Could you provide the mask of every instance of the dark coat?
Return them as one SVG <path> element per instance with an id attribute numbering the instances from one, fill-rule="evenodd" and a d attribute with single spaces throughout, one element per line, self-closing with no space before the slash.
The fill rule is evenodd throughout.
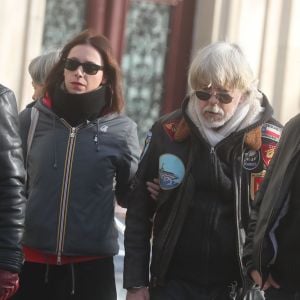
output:
<path id="1" fill-rule="evenodd" d="M 60 118 L 50 109 L 41 102 L 37 102 L 34 107 L 39 111 L 39 115 L 29 153 L 26 153 L 27 149 L 26 144 L 31 115 L 31 107 L 20 113 L 21 133 L 24 144 L 24 152 L 27 158 L 28 188 L 28 200 L 23 245 L 58 256 L 58 263 L 61 255 L 92 256 L 111 256 L 118 253 L 117 231 L 114 221 L 115 196 L 121 205 L 125 205 L 123 197 L 129 188 L 130 182 L 136 171 L 140 151 L 135 123 L 126 116 L 115 113 L 100 117 L 90 122 L 83 123 L 76 127 L 70 126 L 64 119 Z"/>
<path id="2" fill-rule="evenodd" d="M 23 259 L 21 244 L 24 226 L 25 206 L 24 188 L 26 175 L 24 169 L 21 142 L 19 134 L 19 124 L 16 101 L 15 97 L 12 91 L 0 84 L 0 269 L 8 270 L 14 272 L 19 272 L 22 265 Z"/>
<path id="3" fill-rule="evenodd" d="M 276 251 L 276 245 L 271 240 L 269 234 L 273 227 L 278 225 L 279 218 L 281 217 L 281 212 L 284 208 L 287 201 L 291 186 L 300 157 L 300 115 L 297 115 L 286 124 L 284 128 L 278 148 L 267 173 L 266 178 L 255 200 L 255 207 L 252 212 L 248 230 L 248 234 L 245 246 L 243 259 L 249 273 L 253 269 L 258 270 L 261 274 L 264 280 L 265 280 L 276 257 L 274 258 Z M 294 238 L 299 239 L 298 236 Z"/>
<path id="4" fill-rule="evenodd" d="M 195 135 L 190 132 L 197 131 L 185 112 L 188 101 L 186 98 L 182 109 L 164 117 L 154 124 L 146 140 L 144 152 L 135 178 L 135 182 L 129 201 L 126 220 L 125 245 L 124 288 L 149 286 L 149 267 L 151 240 L 152 235 L 152 252 L 151 273 L 153 285 L 163 285 L 173 252 L 187 214 L 187 211 L 195 189 L 195 181 L 190 171 L 193 161 L 193 151 Z M 242 283 L 245 277 L 244 270 L 241 263 L 242 248 L 244 241 L 252 200 L 269 162 L 266 158 L 266 149 L 273 150 L 279 138 L 272 142 L 272 147 L 267 143 L 271 142 L 266 134 L 268 128 L 275 128 L 280 135 L 281 125 L 271 117 L 272 109 L 265 98 L 263 104 L 265 111 L 261 119 L 255 124 L 238 132 L 233 133 L 214 147 L 210 146 L 202 136 L 198 137 L 202 146 L 211 153 L 211 163 L 213 164 L 220 154 L 231 155 L 234 189 L 233 196 L 235 205 L 236 225 L 236 244 L 240 266 L 241 276 L 238 280 Z M 185 171 L 183 177 L 179 179 L 166 172 L 159 171 L 159 161 L 163 154 L 170 154 L 177 157 L 182 163 Z M 161 191 L 157 203 L 151 199 L 144 183 L 157 177 L 160 172 L 160 181 L 164 181 L 165 189 Z"/>

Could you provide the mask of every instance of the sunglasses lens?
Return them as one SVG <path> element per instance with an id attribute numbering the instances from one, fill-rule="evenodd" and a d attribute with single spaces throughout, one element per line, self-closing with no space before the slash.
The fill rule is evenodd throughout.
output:
<path id="1" fill-rule="evenodd" d="M 211 95 L 210 93 L 203 91 L 196 91 L 195 93 L 197 97 L 199 100 L 208 101 L 210 99 Z"/>
<path id="2" fill-rule="evenodd" d="M 226 93 L 216 93 L 215 96 L 219 101 L 225 104 L 227 104 L 231 102 L 233 98 L 230 94 Z M 208 92 L 204 91 L 199 90 L 201 91 L 195 91 L 195 94 L 199 100 L 206 101 L 208 101 L 211 97 L 213 95 Z"/>
<path id="3" fill-rule="evenodd" d="M 233 98 L 233 97 L 226 93 L 220 93 L 219 95 L 218 93 L 218 98 L 222 103 L 227 104 L 231 102 Z"/>
<path id="4" fill-rule="evenodd" d="M 98 71 L 102 69 L 103 71 L 103 66 L 100 66 L 96 64 L 88 62 L 84 63 L 80 63 L 79 61 L 72 59 L 66 59 L 65 62 L 65 66 L 64 64 L 65 69 L 69 70 L 70 71 L 75 71 L 81 65 L 84 72 L 89 75 L 95 75 Z"/>
<path id="5" fill-rule="evenodd" d="M 97 65 L 92 63 L 83 63 L 82 66 L 83 67 L 83 71 L 87 74 L 91 75 L 95 75 L 100 69 L 100 66 Z"/>
<path id="6" fill-rule="evenodd" d="M 71 71 L 75 71 L 79 66 L 80 64 L 81 63 L 75 60 L 70 59 L 66 59 L 64 68 Z"/>

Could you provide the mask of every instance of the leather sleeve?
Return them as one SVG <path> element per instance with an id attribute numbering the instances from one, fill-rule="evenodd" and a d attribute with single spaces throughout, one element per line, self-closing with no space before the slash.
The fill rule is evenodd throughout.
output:
<path id="1" fill-rule="evenodd" d="M 138 137 L 137 132 L 137 127 L 135 123 L 131 122 L 127 130 L 126 143 L 123 148 L 123 152 L 124 154 L 118 165 L 118 168 L 116 174 L 116 184 L 115 193 L 118 204 L 123 207 L 127 207 L 126 195 L 130 192 L 130 183 L 134 176 L 137 170 L 139 157 L 140 153 L 140 149 Z"/>
<path id="2" fill-rule="evenodd" d="M 21 141 L 19 133 L 19 125 L 16 101 L 15 97 L 12 91 L 0 85 L 0 269 L 2 269 L 14 272 L 19 272 L 23 261 L 21 242 L 24 226 L 25 202 L 24 192 L 25 182 L 25 172 L 24 168 Z"/>
<path id="3" fill-rule="evenodd" d="M 136 175 L 133 180 L 131 188 L 132 189 L 128 197 L 128 207 L 126 217 L 125 239 L 124 244 L 125 248 L 124 269 L 124 273 L 123 284 L 126 289 L 134 287 L 149 286 L 150 241 L 152 228 L 152 219 L 155 208 L 155 202 L 150 196 L 146 186 L 146 182 L 158 177 L 158 162 L 156 138 L 157 138 L 152 128 L 147 137 L 145 143 L 144 148 Z"/>
<path id="4" fill-rule="evenodd" d="M 277 163 L 278 158 L 278 151 L 279 141 L 273 142 L 275 148 L 274 153 L 275 153 L 270 162 L 269 166 L 264 165 L 264 171 L 267 171 L 265 176 L 259 189 L 256 195 L 255 194 L 255 199 L 253 203 L 247 229 L 247 234 L 245 243 L 243 251 L 243 263 L 245 267 L 248 274 L 253 270 L 258 270 L 259 268 L 256 262 L 255 263 L 256 259 L 253 259 L 253 247 L 254 247 L 253 243 L 254 237 L 256 230 L 260 207 L 262 202 L 273 171 L 273 165 Z M 275 120 L 273 118 L 270 123 L 275 126 L 279 129 L 281 136 L 282 125 Z M 271 253 L 270 247 L 265 246 L 268 252 Z M 264 156 L 263 151 L 261 148 L 262 156 Z M 264 140 L 261 144 L 264 145 Z M 265 276 L 267 274 L 261 274 Z"/>

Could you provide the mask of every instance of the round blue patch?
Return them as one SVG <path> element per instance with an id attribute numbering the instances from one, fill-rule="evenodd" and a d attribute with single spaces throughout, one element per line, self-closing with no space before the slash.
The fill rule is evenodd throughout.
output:
<path id="1" fill-rule="evenodd" d="M 258 151 L 253 150 L 249 150 L 244 153 L 243 167 L 247 170 L 253 170 L 257 168 L 260 162 L 260 152 Z"/>
<path id="2" fill-rule="evenodd" d="M 160 156 L 159 161 L 159 182 L 161 189 L 166 190 L 168 190 L 176 188 L 182 182 L 185 172 L 185 168 L 183 163 L 177 156 L 170 154 L 164 154 Z"/>

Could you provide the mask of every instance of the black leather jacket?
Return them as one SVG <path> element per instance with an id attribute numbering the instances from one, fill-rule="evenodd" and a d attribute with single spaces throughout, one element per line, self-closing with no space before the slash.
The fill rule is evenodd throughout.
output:
<path id="1" fill-rule="evenodd" d="M 24 187 L 25 179 L 25 173 L 23 163 L 23 159 L 21 141 L 19 134 L 19 125 L 17 109 L 15 97 L 12 91 L 0 84 L 0 269 L 8 270 L 14 272 L 19 272 L 22 265 L 23 259 L 21 244 L 23 229 L 25 209 Z"/>
<path id="2" fill-rule="evenodd" d="M 133 186 L 133 190 L 130 196 L 126 220 L 125 243 L 124 286 L 126 288 L 149 285 L 150 240 L 152 235 L 152 248 L 151 277 L 152 285 L 163 285 L 173 252 L 186 216 L 189 205 L 195 189 L 195 182 L 189 170 L 193 162 L 193 136 L 190 131 L 196 130 L 193 124 L 185 113 L 188 99 L 184 102 L 182 111 L 177 111 L 164 117 L 154 124 L 146 140 L 144 150 Z M 271 118 L 272 109 L 264 97 L 263 105 L 265 109 L 262 118 L 256 123 L 238 132 L 233 133 L 213 148 L 200 136 L 201 143 L 211 154 L 211 163 L 222 150 L 232 154 L 232 170 L 234 186 L 236 225 L 237 230 L 236 245 L 241 274 L 240 285 L 245 284 L 243 281 L 246 277 L 241 261 L 242 251 L 250 211 L 254 195 L 263 177 L 270 158 L 279 138 L 277 135 L 270 147 L 267 131 L 271 128 L 275 129 L 275 134 L 280 134 L 281 125 Z M 159 159 L 165 154 L 175 155 L 183 163 L 185 172 L 180 183 L 176 184 L 178 178 L 174 178 L 174 174 L 164 173 L 171 187 L 161 191 L 157 203 L 151 199 L 145 185 L 145 181 L 151 181 L 158 177 Z M 269 155 L 267 160 L 267 151 Z"/>
<path id="3" fill-rule="evenodd" d="M 287 201 L 291 186 L 292 180 L 299 162 L 300 156 L 300 115 L 298 114 L 285 125 L 278 148 L 267 173 L 266 178 L 255 200 L 255 206 L 252 211 L 248 229 L 248 235 L 246 241 L 243 259 L 249 273 L 253 269 L 258 270 L 261 274 L 264 280 L 265 280 L 272 266 L 276 259 L 277 248 L 277 243 L 270 239 L 270 233 L 275 225 L 277 227 L 279 219 Z"/>

